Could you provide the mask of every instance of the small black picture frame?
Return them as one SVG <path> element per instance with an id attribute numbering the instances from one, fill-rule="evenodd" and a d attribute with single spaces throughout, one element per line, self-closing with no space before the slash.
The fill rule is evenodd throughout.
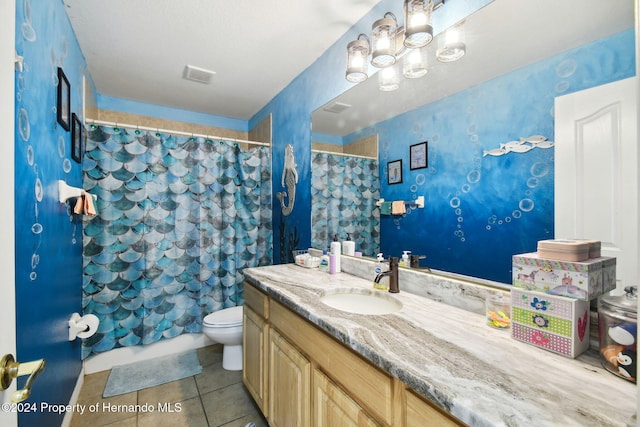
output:
<path id="1" fill-rule="evenodd" d="M 72 115 L 71 142 L 71 156 L 76 162 L 81 163 L 82 158 L 83 146 L 83 127 L 81 122 L 74 112 Z"/>
<path id="2" fill-rule="evenodd" d="M 387 167 L 388 185 L 390 185 L 402 183 L 402 158 L 397 160 L 388 162 Z"/>
<path id="3" fill-rule="evenodd" d="M 410 170 L 420 169 L 428 167 L 428 143 L 429 142 L 426 141 L 416 144 L 410 146 Z"/>
<path id="4" fill-rule="evenodd" d="M 58 77 L 57 96 L 57 121 L 66 131 L 70 130 L 71 117 L 70 104 L 70 84 L 62 68 L 58 67 L 57 72 Z"/>

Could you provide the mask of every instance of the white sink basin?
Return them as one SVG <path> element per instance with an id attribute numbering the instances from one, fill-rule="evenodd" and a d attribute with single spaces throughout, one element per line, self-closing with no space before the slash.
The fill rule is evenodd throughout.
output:
<path id="1" fill-rule="evenodd" d="M 398 301 L 385 293 L 377 291 L 370 291 L 362 289 L 343 289 L 329 292 L 320 298 L 321 302 L 333 308 L 347 312 L 361 314 L 378 315 L 394 313 L 402 309 L 402 304 Z"/>

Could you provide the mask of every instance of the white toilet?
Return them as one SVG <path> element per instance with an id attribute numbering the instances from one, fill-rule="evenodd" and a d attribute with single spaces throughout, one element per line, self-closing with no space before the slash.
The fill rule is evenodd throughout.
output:
<path id="1" fill-rule="evenodd" d="M 217 311 L 204 317 L 202 326 L 204 334 L 212 340 L 217 343 L 223 344 L 223 356 L 222 365 L 224 369 L 233 371 L 242 370 L 242 345 L 243 323 L 243 306 L 237 306 Z"/>

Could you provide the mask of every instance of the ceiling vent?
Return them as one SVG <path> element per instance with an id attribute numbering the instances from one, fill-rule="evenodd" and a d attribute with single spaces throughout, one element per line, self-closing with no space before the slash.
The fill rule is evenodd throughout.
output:
<path id="1" fill-rule="evenodd" d="M 337 102 L 333 102 L 322 109 L 325 111 L 338 114 L 352 107 L 351 105 L 343 103 Z"/>
<path id="2" fill-rule="evenodd" d="M 205 84 L 210 84 L 213 76 L 217 73 L 213 71 L 208 70 L 190 65 L 187 65 L 184 70 L 183 77 L 185 79 Z"/>

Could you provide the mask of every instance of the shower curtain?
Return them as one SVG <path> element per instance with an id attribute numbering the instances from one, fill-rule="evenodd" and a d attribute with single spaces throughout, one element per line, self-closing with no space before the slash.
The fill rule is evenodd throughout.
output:
<path id="1" fill-rule="evenodd" d="M 380 250 L 380 226 L 379 209 L 376 205 L 380 192 L 378 162 L 374 159 L 324 153 L 312 153 L 312 187 L 311 191 L 312 205 L 312 248 L 327 248 L 336 234 L 340 241 L 347 239 L 347 232 L 356 243 L 356 251 L 360 251 L 365 256 L 375 256 Z"/>
<path id="2" fill-rule="evenodd" d="M 97 198 L 97 217 L 85 218 L 83 226 L 83 258 L 84 262 L 83 311 L 99 316 L 100 322 L 98 333 L 83 342 L 83 357 L 121 347 L 151 343 L 185 333 L 201 332 L 203 317 L 208 313 L 243 304 L 242 268 L 272 264 L 271 195 L 271 161 L 269 147 L 259 147 L 246 151 L 231 142 L 179 137 L 155 132 L 91 125 L 87 131 L 86 151 L 83 161 L 83 187 Z"/>

